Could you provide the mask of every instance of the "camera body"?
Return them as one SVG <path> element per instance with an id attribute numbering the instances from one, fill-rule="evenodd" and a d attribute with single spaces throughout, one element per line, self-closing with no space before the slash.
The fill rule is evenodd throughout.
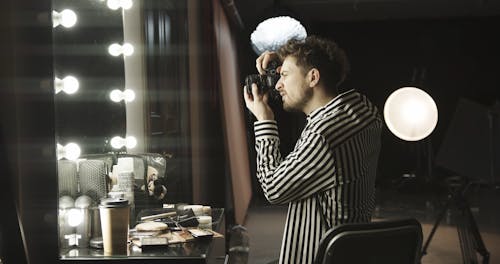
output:
<path id="1" fill-rule="evenodd" d="M 257 85 L 259 94 L 264 94 L 274 90 L 275 86 L 278 81 L 280 77 L 279 73 L 276 71 L 279 66 L 279 62 L 274 60 L 268 63 L 268 67 L 264 70 L 265 72 L 263 75 L 255 74 L 248 75 L 245 79 L 246 92 L 250 95 L 252 95 L 252 83 L 255 83 Z"/>

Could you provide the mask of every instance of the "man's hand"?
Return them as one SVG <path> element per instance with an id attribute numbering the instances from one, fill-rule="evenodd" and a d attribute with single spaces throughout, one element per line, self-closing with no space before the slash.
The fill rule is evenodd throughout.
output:
<path id="1" fill-rule="evenodd" d="M 256 59 L 256 67 L 260 75 L 265 74 L 264 68 L 265 69 L 266 69 L 268 65 L 269 62 L 273 60 L 278 60 L 278 56 L 275 52 L 265 51 Z"/>
<path id="2" fill-rule="evenodd" d="M 256 84 L 252 84 L 252 95 L 249 95 L 244 88 L 243 92 L 246 106 L 253 114 L 257 119 L 258 121 L 267 120 L 274 120 L 274 114 L 272 110 L 269 106 L 267 102 L 269 97 L 268 93 L 264 94 L 258 94 L 258 88 Z"/>

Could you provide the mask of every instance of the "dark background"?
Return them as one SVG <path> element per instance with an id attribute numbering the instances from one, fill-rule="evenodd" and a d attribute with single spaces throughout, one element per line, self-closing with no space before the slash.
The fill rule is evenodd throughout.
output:
<path id="1" fill-rule="evenodd" d="M 317 1 L 288 0 L 282 1 L 257 1 L 253 6 L 240 0 L 235 1 L 237 12 L 230 12 L 241 51 L 240 55 L 241 79 L 247 74 L 255 72 L 254 66 L 257 56 L 251 48 L 250 35 L 264 18 L 281 15 L 289 15 L 301 21 L 309 35 L 313 34 L 334 39 L 347 53 L 351 64 L 351 73 L 342 88 L 347 89 L 354 88 L 367 95 L 383 111 L 385 100 L 396 89 L 406 86 L 417 86 L 431 95 L 436 103 L 439 111 L 438 124 L 429 138 L 418 142 L 406 142 L 396 137 L 384 126 L 378 176 L 379 183 L 393 183 L 405 173 L 415 173 L 419 181 L 439 182 L 442 178 L 461 171 L 455 168 L 459 163 L 484 164 L 470 159 L 480 159 L 491 158 L 498 165 L 498 155 L 486 158 L 488 144 L 495 143 L 497 152 L 500 132 L 494 131 L 493 143 L 490 138 L 487 123 L 477 127 L 472 126 L 456 131 L 450 131 L 454 136 L 454 145 L 458 138 L 476 146 L 475 141 L 481 139 L 480 155 L 468 155 L 467 150 L 452 159 L 442 153 L 440 164 L 435 164 L 434 157 L 439 154 L 459 101 L 464 98 L 480 105 L 484 111 L 478 115 L 488 116 L 487 110 L 500 101 L 499 54 L 500 41 L 496 33 L 500 20 L 499 4 L 492 1 L 375 1 L 337 1 L 333 0 Z M 304 124 L 303 114 L 292 114 L 277 110 L 284 153 L 291 150 Z M 491 175 L 483 175 L 489 170 L 481 168 L 482 175 L 461 175 L 491 181 Z M 427 176 L 425 164 L 427 157 L 431 158 L 432 175 Z M 500 179 L 497 171 L 494 176 L 497 183 Z M 426 152 L 427 147 L 431 148 L 431 152 Z M 259 188 L 253 190 L 259 192 Z"/>

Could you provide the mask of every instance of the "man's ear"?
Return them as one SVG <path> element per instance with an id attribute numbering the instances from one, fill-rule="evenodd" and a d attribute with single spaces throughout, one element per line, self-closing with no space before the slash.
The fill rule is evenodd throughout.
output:
<path id="1" fill-rule="evenodd" d="M 319 84 L 320 77 L 320 73 L 318 69 L 314 68 L 310 69 L 307 75 L 310 87 L 313 87 Z"/>

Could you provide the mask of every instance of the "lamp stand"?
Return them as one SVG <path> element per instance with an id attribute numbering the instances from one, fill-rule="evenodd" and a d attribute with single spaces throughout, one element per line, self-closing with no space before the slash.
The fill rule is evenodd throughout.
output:
<path id="1" fill-rule="evenodd" d="M 478 263 L 477 261 L 476 250 L 483 258 L 482 264 L 488 264 L 490 255 L 486 248 L 469 206 L 464 196 L 470 184 L 464 177 L 449 177 L 447 181 L 449 189 L 449 194 L 445 206 L 439 214 L 433 227 L 423 247 L 421 256 L 427 255 L 427 249 L 440 223 L 447 211 L 453 207 L 458 209 L 457 222 L 457 230 L 459 237 L 463 263 Z"/>
<path id="2" fill-rule="evenodd" d="M 407 142 L 407 144 L 412 144 L 416 147 L 412 148 L 415 154 L 415 161 L 414 170 L 409 172 L 405 173 L 399 178 L 392 182 L 396 185 L 396 188 L 400 188 L 407 184 L 415 184 L 420 183 L 426 185 L 433 180 L 433 163 L 432 165 L 433 157 L 432 143 L 429 136 L 421 141 L 413 142 Z"/>
<path id="3" fill-rule="evenodd" d="M 500 110 L 496 110 L 495 107 L 500 108 L 500 102 L 498 102 L 488 110 L 488 127 L 489 133 L 488 131 L 489 143 L 489 150 L 488 148 L 490 158 L 489 169 L 490 177 L 490 181 L 492 185 L 493 185 L 495 189 L 500 190 L 500 183 L 498 179 L 496 179 L 497 169 L 495 161 L 497 161 L 498 150 L 499 148 L 500 142 L 496 141 L 498 140 L 495 136 L 498 132 L 497 130 L 499 125 L 497 120 L 499 120 Z"/>

